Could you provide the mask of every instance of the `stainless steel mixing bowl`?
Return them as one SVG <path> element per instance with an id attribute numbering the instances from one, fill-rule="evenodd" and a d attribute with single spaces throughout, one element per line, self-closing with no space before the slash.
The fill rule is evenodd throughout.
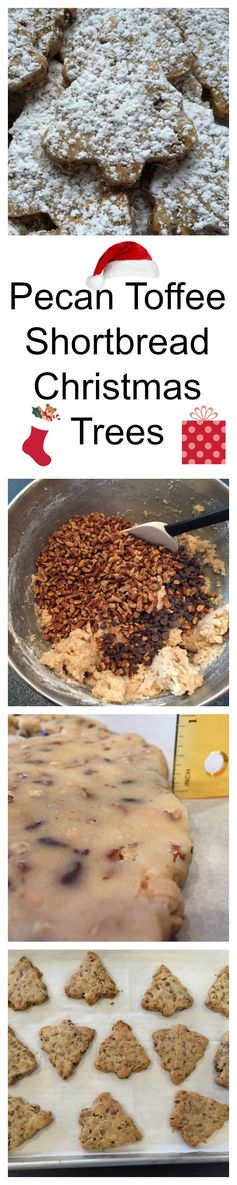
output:
<path id="1" fill-rule="evenodd" d="M 207 511 L 227 505 L 228 489 L 221 481 L 205 479 L 155 480 L 42 480 L 31 482 L 12 502 L 9 508 L 9 658 L 12 665 L 31 686 L 58 705 L 97 705 L 102 702 L 93 697 L 88 688 L 60 678 L 41 665 L 40 656 L 47 647 L 36 623 L 31 582 L 36 557 L 53 531 L 75 514 L 85 514 L 92 511 L 102 511 L 110 515 L 118 513 L 134 522 L 142 522 L 144 518 L 169 521 L 192 514 L 196 504 L 202 504 Z M 209 702 L 228 688 L 228 646 L 226 642 L 219 657 L 205 675 L 203 685 L 191 696 L 175 697 L 170 695 L 146 702 L 146 706 L 167 705 L 182 707 L 186 704 L 191 707 Z M 217 544 L 218 554 L 224 561 L 228 574 L 228 525 L 222 524 L 206 531 L 205 536 Z M 221 582 L 224 600 L 228 600 L 228 575 Z M 217 578 L 211 570 L 210 575 L 213 589 L 217 588 Z M 141 710 L 141 700 L 137 705 Z"/>

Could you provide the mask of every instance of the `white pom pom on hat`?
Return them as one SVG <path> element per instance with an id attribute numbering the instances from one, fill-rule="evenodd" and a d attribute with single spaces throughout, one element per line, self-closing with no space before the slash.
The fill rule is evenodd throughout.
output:
<path id="1" fill-rule="evenodd" d="M 148 279 L 159 276 L 159 270 L 158 266 L 151 256 L 146 248 L 136 242 L 132 242 L 128 240 L 108 248 L 99 259 L 92 275 L 87 280 L 87 285 L 91 288 L 97 289 L 102 287 L 105 281 L 110 278 L 122 279 L 126 276 Z"/>

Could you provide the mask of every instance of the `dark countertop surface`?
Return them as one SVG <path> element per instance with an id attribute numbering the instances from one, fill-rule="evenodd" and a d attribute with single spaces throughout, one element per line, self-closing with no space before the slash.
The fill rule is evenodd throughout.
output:
<path id="1" fill-rule="evenodd" d="M 216 1177 L 229 1177 L 229 1168 L 228 1161 L 220 1163 L 216 1162 L 201 1162 L 194 1164 L 181 1165 L 177 1163 L 168 1164 L 164 1164 L 130 1165 L 114 1166 L 110 1165 L 100 1168 L 91 1166 L 86 1169 L 85 1165 L 75 1168 L 52 1170 L 47 1169 L 47 1178 L 55 1176 L 59 1177 L 84 1176 L 95 1176 L 112 1177 L 124 1175 L 133 1177 L 142 1176 L 157 1176 L 158 1173 L 164 1177 L 208 1177 L 218 1176 Z M 18 1170 L 17 1178 L 22 1177 L 46 1175 L 42 1169 L 28 1171 L 24 1168 L 22 1172 Z M 10 1168 L 9 1173 L 9 1177 L 14 1177 L 15 1173 Z"/>
<path id="2" fill-rule="evenodd" d="M 9 665 L 8 690 L 8 701 L 9 707 L 26 707 L 31 706 L 42 707 L 51 705 L 54 706 L 54 702 L 48 699 L 40 693 L 35 690 Z M 30 480 L 18 479 L 9 479 L 9 502 L 11 502 L 22 489 L 30 483 Z M 208 706 L 225 707 L 229 705 L 229 692 L 210 702 Z"/>

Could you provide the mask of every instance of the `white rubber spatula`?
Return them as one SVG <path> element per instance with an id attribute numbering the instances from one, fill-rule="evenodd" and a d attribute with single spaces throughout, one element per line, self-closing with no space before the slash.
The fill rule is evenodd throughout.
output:
<path id="1" fill-rule="evenodd" d="M 169 524 L 165 524 L 161 522 L 152 521 L 140 524 L 135 524 L 121 533 L 126 534 L 132 533 L 135 536 L 142 539 L 146 542 L 155 546 L 162 546 L 176 553 L 178 548 L 177 536 L 184 533 L 188 533 L 198 529 L 203 528 L 229 520 L 229 507 L 217 511 L 196 515 L 189 519 Z"/>

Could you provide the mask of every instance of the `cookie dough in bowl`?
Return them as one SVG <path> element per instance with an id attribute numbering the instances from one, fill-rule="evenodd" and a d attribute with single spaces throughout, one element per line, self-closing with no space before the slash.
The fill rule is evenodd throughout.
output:
<path id="1" fill-rule="evenodd" d="M 193 515 L 200 504 L 209 511 L 226 505 L 228 494 L 225 484 L 216 480 L 100 481 L 54 480 L 31 483 L 11 504 L 9 542 L 10 659 L 24 677 L 54 702 L 63 704 L 140 703 L 194 705 L 214 700 L 228 685 L 227 635 L 228 631 L 228 529 L 226 524 L 200 531 L 180 537 L 177 555 L 123 533 L 130 523 L 150 519 L 167 521 Z M 19 599 L 18 587 L 24 595 Z"/>

